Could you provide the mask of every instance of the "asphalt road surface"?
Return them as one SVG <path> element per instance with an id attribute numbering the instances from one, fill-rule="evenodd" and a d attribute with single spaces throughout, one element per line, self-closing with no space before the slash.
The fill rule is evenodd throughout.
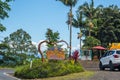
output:
<path id="1" fill-rule="evenodd" d="M 103 70 L 105 71 L 100 71 L 99 68 L 94 68 L 90 69 L 90 68 L 87 70 L 95 71 L 95 75 L 91 77 L 88 79 L 76 79 L 79 80 L 120 80 L 120 71 L 117 70 L 113 71 L 109 71 L 109 69 Z M 0 69 L 0 80 L 20 80 L 20 79 L 10 76 L 9 73 L 14 73 L 14 70 L 10 69 Z"/>
<path id="2" fill-rule="evenodd" d="M 95 75 L 90 78 L 91 79 L 86 79 L 89 80 L 120 80 L 120 71 L 116 70 L 114 71 L 110 71 L 109 68 L 107 68 L 103 71 L 100 71 L 99 68 L 99 61 L 80 61 L 80 62 L 86 70 L 93 71 L 95 71 Z M 81 80 L 87 80 L 85 79 L 78 79 Z"/>
<path id="3" fill-rule="evenodd" d="M 14 70 L 10 69 L 0 69 L 0 80 L 21 80 L 19 79 L 18 79 L 14 77 L 13 78 L 10 74 L 9 76 L 9 73 L 14 73 Z"/>
<path id="4" fill-rule="evenodd" d="M 120 80 L 120 71 L 116 70 L 114 71 L 110 71 L 108 68 L 107 70 L 101 71 L 100 72 L 99 70 L 95 72 L 97 73 L 88 80 Z"/>

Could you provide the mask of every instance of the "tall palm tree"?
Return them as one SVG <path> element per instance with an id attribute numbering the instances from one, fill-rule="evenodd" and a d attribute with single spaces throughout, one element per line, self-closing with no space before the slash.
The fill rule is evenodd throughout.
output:
<path id="1" fill-rule="evenodd" d="M 84 33 L 82 33 L 84 29 L 83 22 L 82 18 L 83 20 L 82 11 L 79 12 L 78 10 L 76 16 L 78 18 L 74 19 L 76 18 L 73 18 L 73 24 L 72 22 L 73 27 L 78 28 L 79 28 L 80 32 L 79 30 L 78 37 L 79 40 L 80 38 L 80 51 L 81 49 L 81 38 L 83 34 Z"/>
<path id="2" fill-rule="evenodd" d="M 71 56 L 71 52 L 72 40 L 72 17 L 73 19 L 72 9 L 76 4 L 78 0 L 57 0 L 55 1 L 60 1 L 61 2 L 65 5 L 69 7 L 70 7 L 69 17 L 70 21 L 69 19 L 70 23 L 69 24 L 70 30 L 70 43 L 68 44 L 70 44 L 69 57 Z"/>
<path id="3" fill-rule="evenodd" d="M 96 8 L 94 6 L 94 0 L 91 0 L 91 3 L 90 4 L 86 2 L 82 5 L 80 7 L 79 5 L 79 10 L 83 12 L 83 14 L 86 18 L 86 21 L 87 25 L 89 28 L 88 27 L 89 32 L 89 36 L 91 36 L 91 29 L 93 29 L 93 27 L 97 27 L 97 22 L 96 24 L 97 20 L 97 17 L 100 13 L 100 9 L 102 6 L 101 5 Z"/>

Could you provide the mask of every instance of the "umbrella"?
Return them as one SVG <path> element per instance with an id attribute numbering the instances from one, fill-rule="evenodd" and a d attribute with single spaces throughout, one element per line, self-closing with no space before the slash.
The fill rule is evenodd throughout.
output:
<path id="1" fill-rule="evenodd" d="M 96 46 L 94 47 L 92 48 L 94 49 L 103 50 L 107 49 L 101 46 Z"/>
<path id="2" fill-rule="evenodd" d="M 93 49 L 102 50 L 104 50 L 107 49 L 101 46 L 94 46 Z M 100 52 L 100 58 L 101 56 L 101 50 Z"/>

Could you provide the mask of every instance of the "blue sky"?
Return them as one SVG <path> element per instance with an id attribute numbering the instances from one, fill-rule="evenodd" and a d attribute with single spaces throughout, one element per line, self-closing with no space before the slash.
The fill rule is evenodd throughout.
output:
<path id="1" fill-rule="evenodd" d="M 9 15 L 10 17 L 2 21 L 3 25 L 6 26 L 7 30 L 4 32 L 0 33 L 0 40 L 4 38 L 1 37 L 5 37 L 7 36 L 11 33 L 16 31 L 16 30 L 21 28 L 30 34 L 31 38 L 32 36 L 32 41 L 33 41 L 37 43 L 41 40 L 45 40 L 45 34 L 47 30 L 47 28 L 50 28 L 54 31 L 58 31 L 60 34 L 60 39 L 67 41 L 69 44 L 69 32 L 67 24 L 65 23 L 67 19 L 67 14 L 69 10 L 69 7 L 64 6 L 61 2 L 54 0 L 15 0 L 15 1 L 11 3 L 11 12 L 10 10 Z M 102 4 L 102 5 L 107 6 L 114 4 L 119 6 L 120 4 L 120 0 L 94 0 L 95 6 Z M 79 32 L 79 29 L 77 29 L 73 28 L 72 38 L 72 43 L 73 47 L 71 48 L 77 48 L 79 44 L 79 40 L 77 38 L 77 32 Z M 77 4 L 73 9 L 73 12 L 74 14 L 78 7 L 78 6 L 84 3 L 85 1 L 89 2 L 92 0 L 79 0 Z"/>

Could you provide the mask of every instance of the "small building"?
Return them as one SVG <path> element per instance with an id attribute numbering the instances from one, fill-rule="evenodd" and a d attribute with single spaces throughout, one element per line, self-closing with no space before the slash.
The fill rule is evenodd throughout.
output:
<path id="1" fill-rule="evenodd" d="M 78 53 L 80 53 L 79 59 L 82 60 L 92 60 L 92 50 L 82 50 Z"/>
<path id="2" fill-rule="evenodd" d="M 100 58 L 100 56 L 101 58 L 103 54 L 106 49 L 107 48 L 105 48 L 101 46 L 96 46 L 94 47 L 90 48 L 92 49 L 86 50 L 81 50 L 80 53 L 80 58 L 79 56 L 80 60 L 99 60 Z"/>

